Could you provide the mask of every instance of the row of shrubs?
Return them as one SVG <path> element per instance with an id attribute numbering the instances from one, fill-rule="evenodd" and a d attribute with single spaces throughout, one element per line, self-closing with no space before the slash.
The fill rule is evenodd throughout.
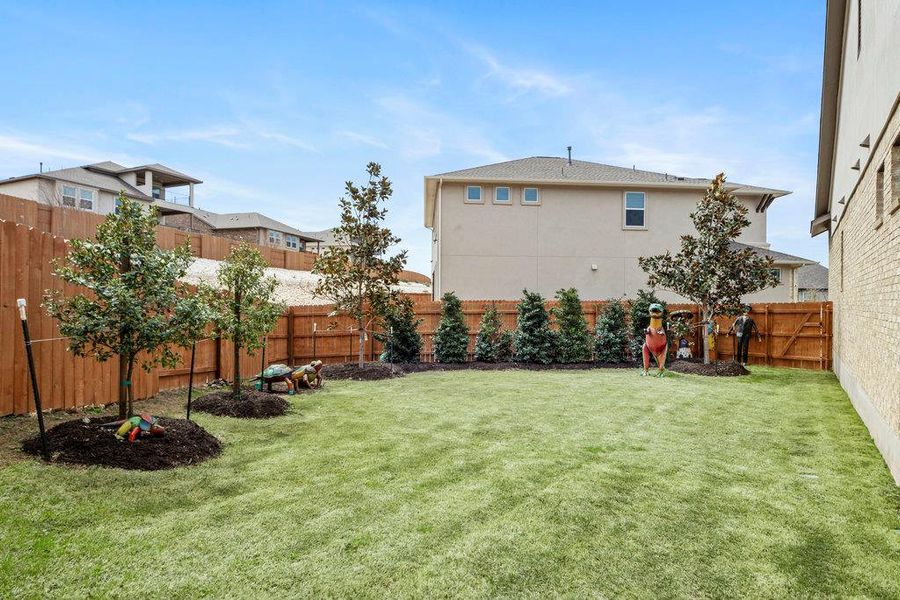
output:
<path id="1" fill-rule="evenodd" d="M 545 306 L 545 299 L 541 294 L 524 290 L 523 297 L 517 306 L 517 327 L 513 330 L 503 330 L 500 314 L 495 305 L 488 305 L 482 317 L 474 349 L 474 360 L 484 362 L 502 362 L 573 363 L 584 362 L 621 363 L 633 361 L 640 355 L 644 329 L 649 325 L 648 308 L 651 303 L 663 303 L 650 291 L 639 290 L 636 298 L 630 304 L 630 319 L 626 313 L 626 305 L 616 298 L 607 301 L 593 331 L 589 328 L 576 288 L 560 289 L 555 295 L 558 305 L 548 311 Z M 385 317 L 386 333 L 375 336 L 386 346 L 381 360 L 393 362 L 418 362 L 423 344 L 417 329 L 421 320 L 416 317 L 412 302 L 406 298 Z M 465 323 L 460 299 L 451 291 L 442 296 L 441 318 L 434 336 L 435 361 L 445 363 L 462 363 L 468 359 L 469 332 Z"/>

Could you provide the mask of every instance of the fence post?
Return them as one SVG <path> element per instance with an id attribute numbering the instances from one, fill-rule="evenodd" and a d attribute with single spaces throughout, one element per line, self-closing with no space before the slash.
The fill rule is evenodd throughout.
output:
<path id="1" fill-rule="evenodd" d="M 221 345 L 222 347 L 221 335 L 219 332 L 214 339 L 215 343 L 214 345 L 215 363 L 215 370 L 214 372 L 216 380 L 222 380 L 222 366 Z"/>
<path id="2" fill-rule="evenodd" d="M 770 325 L 769 310 L 769 304 L 767 303 L 764 308 L 766 335 L 764 343 L 764 351 L 765 357 L 764 357 L 766 366 L 769 366 L 770 362 L 770 351 L 769 351 L 771 335 Z"/>
<path id="3" fill-rule="evenodd" d="M 294 311 L 293 307 L 289 307 L 287 315 L 287 357 L 289 366 L 294 366 Z"/>

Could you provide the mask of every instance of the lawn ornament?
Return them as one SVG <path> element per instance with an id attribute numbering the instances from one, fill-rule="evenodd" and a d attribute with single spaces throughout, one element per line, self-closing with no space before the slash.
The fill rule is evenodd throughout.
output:
<path id="1" fill-rule="evenodd" d="M 761 343 L 761 335 L 754 321 L 750 315 L 751 307 L 748 305 L 744 307 L 742 315 L 737 318 L 727 332 L 728 337 L 734 334 L 737 336 L 738 345 L 735 357 L 734 358 L 744 366 L 748 364 L 749 351 L 749 347 L 751 335 L 755 332 L 757 341 Z"/>
<path id="2" fill-rule="evenodd" d="M 310 389 L 321 387 L 323 383 L 323 379 L 320 372 L 324 363 L 320 360 L 315 360 L 310 363 L 294 370 L 291 376 L 293 391 L 299 391 L 300 386 Z"/>
<path id="3" fill-rule="evenodd" d="M 676 353 L 676 357 L 680 359 L 688 359 L 692 358 L 692 352 L 688 340 L 682 338 L 679 342 L 679 347 Z"/>
<path id="4" fill-rule="evenodd" d="M 296 368 L 283 364 L 275 364 L 268 367 L 255 378 L 258 380 L 257 389 L 261 389 L 263 385 L 267 385 L 268 392 L 272 392 L 272 383 L 284 383 L 288 385 L 290 395 L 294 395 L 301 386 L 310 389 L 321 386 L 322 380 L 320 372 L 323 365 L 322 361 L 316 360 L 306 365 Z"/>
<path id="5" fill-rule="evenodd" d="M 260 391 L 265 384 L 267 387 L 267 391 L 271 393 L 273 383 L 286 383 L 291 390 L 293 388 L 290 377 L 295 369 L 285 364 L 274 364 L 269 366 L 260 374 L 256 376 L 257 382 L 256 389 Z"/>
<path id="6" fill-rule="evenodd" d="M 133 443 L 137 438 L 145 436 L 158 437 L 165 435 L 165 428 L 157 424 L 158 418 L 147 413 L 143 413 L 126 419 L 112 422 L 103 425 L 103 427 L 117 427 L 116 435 Z"/>
<path id="7" fill-rule="evenodd" d="M 665 329 L 663 323 L 663 308 L 659 303 L 654 303 L 649 306 L 650 325 L 645 329 L 645 341 L 642 348 L 643 358 L 643 367 L 642 376 L 646 376 L 649 370 L 651 353 L 655 358 L 658 366 L 658 377 L 662 377 L 665 371 L 665 365 L 668 346 L 668 342 Z"/>

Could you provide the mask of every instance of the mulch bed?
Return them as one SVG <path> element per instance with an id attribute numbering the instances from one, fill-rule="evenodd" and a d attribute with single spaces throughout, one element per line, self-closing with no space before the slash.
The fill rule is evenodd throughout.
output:
<path id="1" fill-rule="evenodd" d="M 219 416 L 227 416 L 239 418 L 269 418 L 285 415 L 290 405 L 285 399 L 273 393 L 253 390 L 242 390 L 241 399 L 234 399 L 231 389 L 204 395 L 192 402 L 192 410 L 203 412 Z"/>
<path id="2" fill-rule="evenodd" d="M 100 424 L 115 421 L 116 417 L 101 417 L 92 419 L 75 419 L 56 425 L 47 431 L 49 451 L 53 462 L 82 465 L 93 465 L 126 469 L 151 471 L 197 464 L 220 454 L 221 446 L 219 440 L 195 423 L 186 420 L 160 417 L 158 423 L 166 429 L 165 436 L 140 438 L 131 443 L 118 437 L 114 428 L 101 428 Z M 24 452 L 40 457 L 40 437 L 34 436 L 23 441 L 22 448 Z"/>
<path id="3" fill-rule="evenodd" d="M 557 363 L 549 364 L 508 362 L 492 363 L 478 362 L 456 363 L 398 363 L 393 365 L 393 371 L 390 364 L 378 362 L 367 362 L 361 368 L 355 363 L 324 365 L 323 370 L 323 376 L 326 380 L 331 379 L 348 379 L 362 381 L 388 379 L 394 377 L 400 377 L 406 374 L 433 371 L 480 370 L 484 371 L 503 370 L 586 370 L 602 368 L 635 368 L 632 363 L 575 363 L 561 364 Z"/>
<path id="4" fill-rule="evenodd" d="M 751 374 L 748 370 L 739 363 L 731 361 L 726 361 L 715 363 L 704 364 L 699 361 L 694 361 L 682 359 L 666 365 L 670 371 L 686 374 L 709 376 L 742 376 Z"/>

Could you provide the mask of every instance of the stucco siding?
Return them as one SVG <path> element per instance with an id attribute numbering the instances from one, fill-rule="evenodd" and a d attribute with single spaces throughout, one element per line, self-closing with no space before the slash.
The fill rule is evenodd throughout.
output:
<path id="1" fill-rule="evenodd" d="M 647 275 L 638 265 L 638 257 L 679 249 L 680 236 L 694 231 L 690 216 L 702 194 L 699 190 L 642 190 L 646 195 L 645 229 L 624 228 L 623 189 L 568 186 L 540 186 L 540 205 L 522 205 L 522 186 L 511 186 L 509 204 L 494 203 L 494 185 L 482 185 L 481 203 L 465 202 L 465 184 L 453 183 L 441 186 L 434 216 L 432 256 L 436 292 L 454 291 L 464 299 L 516 299 L 526 287 L 548 296 L 560 288 L 575 286 L 584 299 L 633 296 L 638 289 L 647 287 Z M 754 244 L 766 244 L 766 214 L 755 212 L 758 198 L 741 198 L 747 208 L 751 224 L 743 233 L 739 241 Z M 763 301 L 790 301 L 790 285 L 764 293 Z M 673 294 L 668 294 L 670 300 L 684 300 Z"/>

